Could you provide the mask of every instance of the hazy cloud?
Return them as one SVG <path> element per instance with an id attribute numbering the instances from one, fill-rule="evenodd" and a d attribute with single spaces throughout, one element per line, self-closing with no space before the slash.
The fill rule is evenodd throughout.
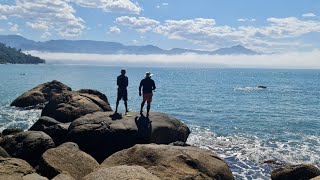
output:
<path id="1" fill-rule="evenodd" d="M 19 26 L 20 25 L 16 24 L 9 22 L 8 25 L 10 26 L 9 30 L 13 32 L 19 32 Z"/>
<path id="2" fill-rule="evenodd" d="M 139 14 L 142 10 L 142 8 L 136 3 L 134 3 L 130 0 L 89 0 L 91 1 L 85 0 L 67 0 L 68 2 L 72 2 L 80 6 L 90 8 L 97 8 L 107 12 L 119 12 L 128 13 Z"/>
<path id="3" fill-rule="evenodd" d="M 185 67 L 219 67 L 242 68 L 278 68 L 313 69 L 320 69 L 320 52 L 316 51 L 305 53 L 292 53 L 284 54 L 262 55 L 248 56 L 250 55 L 231 55 L 227 56 L 213 55 L 199 55 L 195 54 L 173 55 L 112 55 L 90 54 L 60 53 L 45 53 L 32 51 L 31 54 L 46 59 L 49 63 L 54 62 L 70 64 L 94 64 L 130 66 L 165 66 L 170 67 L 174 66 Z"/>
<path id="4" fill-rule="evenodd" d="M 255 19 L 251 19 L 243 18 L 245 19 L 241 18 L 237 20 L 240 22 L 255 22 L 257 20 Z"/>

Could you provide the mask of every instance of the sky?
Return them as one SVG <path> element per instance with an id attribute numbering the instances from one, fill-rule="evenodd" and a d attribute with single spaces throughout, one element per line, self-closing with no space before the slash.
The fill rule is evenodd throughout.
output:
<path id="1" fill-rule="evenodd" d="M 56 39 L 113 41 L 122 43 L 126 45 L 155 45 L 163 49 L 180 48 L 185 48 L 205 50 L 215 50 L 219 48 L 241 45 L 259 52 L 272 53 L 317 52 L 320 48 L 320 0 L 314 0 L 197 0 L 68 0 L 0 0 L 0 34 L 4 35 L 11 34 L 21 35 L 31 40 L 42 41 Z"/>

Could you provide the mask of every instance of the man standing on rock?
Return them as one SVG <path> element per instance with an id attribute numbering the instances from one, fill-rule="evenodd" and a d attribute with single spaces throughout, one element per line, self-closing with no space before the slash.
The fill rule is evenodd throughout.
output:
<path id="1" fill-rule="evenodd" d="M 126 109 L 126 113 L 130 111 L 128 111 L 127 103 L 128 97 L 127 91 L 128 81 L 128 77 L 124 74 L 126 74 L 126 70 L 124 69 L 121 70 L 121 75 L 118 76 L 117 79 L 118 90 L 117 97 L 116 107 L 115 114 L 118 113 L 118 106 L 121 99 L 125 100 L 124 101 L 124 104 Z"/>
<path id="2" fill-rule="evenodd" d="M 147 100 L 147 117 L 149 117 L 149 113 L 151 105 L 153 93 L 153 89 L 154 91 L 156 88 L 155 83 L 151 78 L 152 74 L 150 72 L 146 72 L 145 77 L 145 78 L 141 80 L 139 88 L 139 96 L 141 96 L 141 89 L 143 86 L 143 100 L 141 104 L 141 108 L 140 113 L 142 115 L 144 105 Z"/>

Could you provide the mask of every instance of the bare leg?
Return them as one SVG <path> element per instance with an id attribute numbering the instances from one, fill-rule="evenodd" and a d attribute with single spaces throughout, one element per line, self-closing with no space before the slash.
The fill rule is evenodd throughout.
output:
<path id="1" fill-rule="evenodd" d="M 142 115 L 143 109 L 143 108 L 145 104 L 146 101 L 144 99 L 141 104 L 141 108 L 140 112 Z"/>
<path id="2" fill-rule="evenodd" d="M 126 107 L 126 112 L 129 112 L 128 109 L 127 101 L 124 101 L 125 109 Z"/>
<path id="3" fill-rule="evenodd" d="M 147 103 L 147 117 L 149 116 L 150 106 L 151 108 L 151 103 Z"/>
<path id="4" fill-rule="evenodd" d="M 121 100 L 117 99 L 116 104 L 116 108 L 115 113 L 119 112 L 118 111 L 118 109 L 119 101 Z"/>

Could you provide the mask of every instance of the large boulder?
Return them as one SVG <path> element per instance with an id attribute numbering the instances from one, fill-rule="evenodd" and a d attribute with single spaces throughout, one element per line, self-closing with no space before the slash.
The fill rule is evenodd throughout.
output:
<path id="1" fill-rule="evenodd" d="M 317 177 L 310 179 L 313 180 L 320 180 L 320 176 L 317 176 Z"/>
<path id="2" fill-rule="evenodd" d="M 0 142 L 0 146 L 2 146 L 12 157 L 24 159 L 25 160 L 33 166 L 35 166 L 38 164 L 40 156 L 48 149 L 54 147 L 55 145 L 51 137 L 44 133 L 45 132 L 35 131 L 28 131 L 24 132 L 21 132 L 14 135 L 7 138 L 3 138 Z"/>
<path id="3" fill-rule="evenodd" d="M 75 180 L 72 176 L 66 173 L 61 173 L 59 174 L 52 179 L 53 180 Z"/>
<path id="4" fill-rule="evenodd" d="M 68 142 L 68 143 L 63 144 L 58 147 L 47 150 L 42 156 L 39 165 L 39 172 L 47 177 L 51 179 L 61 173 L 66 173 L 76 179 L 81 179 L 86 175 L 90 173 L 99 166 L 98 162 L 92 157 L 86 153 L 80 150 L 77 144 Z"/>
<path id="5" fill-rule="evenodd" d="M 124 116 L 124 117 L 115 116 L 110 112 L 97 112 L 82 117 L 72 122 L 69 128 L 68 140 L 77 143 L 80 147 L 80 149 L 88 153 L 100 162 L 101 162 L 110 155 L 120 150 L 131 147 L 136 144 L 156 143 L 161 144 L 168 144 L 177 141 L 181 141 L 186 142 L 190 131 L 188 127 L 180 121 L 163 113 L 151 113 L 149 119 L 134 112 L 131 117 Z"/>
<path id="6" fill-rule="evenodd" d="M 124 165 L 122 166 L 118 166 L 107 168 L 102 168 L 95 171 L 84 177 L 83 180 L 98 180 L 96 179 L 103 180 L 129 180 L 133 179 L 146 180 L 159 180 L 161 179 L 152 174 L 147 170 L 143 167 L 139 166 L 128 166 Z"/>
<path id="7" fill-rule="evenodd" d="M 2 136 L 11 135 L 21 132 L 25 131 L 24 130 L 19 128 L 11 128 L 9 129 L 4 129 L 2 132 Z"/>
<path id="8" fill-rule="evenodd" d="M 32 173 L 34 174 L 29 174 L 23 177 L 22 180 L 48 180 L 48 178 L 42 176 L 36 173 Z"/>
<path id="9" fill-rule="evenodd" d="M 42 112 L 41 116 L 46 116 L 51 117 L 57 120 L 57 121 L 65 123 L 70 122 L 84 115 L 100 111 L 112 111 L 110 105 L 106 96 L 98 91 L 92 90 L 81 90 L 77 92 L 74 91 L 70 92 L 65 92 L 59 95 L 53 97 L 49 102 L 44 108 Z"/>
<path id="10" fill-rule="evenodd" d="M 61 123 L 52 118 L 44 116 L 43 116 L 28 130 L 31 131 L 42 131 L 49 135 L 53 140 L 56 146 L 57 146 L 65 142 L 66 142 L 66 140 L 68 132 L 68 128 L 70 124 L 71 123 Z"/>
<path id="11" fill-rule="evenodd" d="M 104 168 L 113 167 L 121 165 L 133 165 L 142 166 L 153 174 L 161 179 L 219 179 L 230 180 L 234 179 L 231 171 L 225 161 L 212 152 L 210 151 L 194 147 L 187 147 L 163 145 L 147 144 L 149 145 L 135 145 L 134 147 L 120 151 L 112 155 L 101 164 L 100 168 Z"/>
<path id="12" fill-rule="evenodd" d="M 304 164 L 300 164 L 298 165 L 290 165 L 277 169 L 273 170 L 271 175 L 271 179 L 274 180 L 308 180 L 315 177 L 320 176 L 320 169 L 312 165 Z"/>
<path id="13" fill-rule="evenodd" d="M 47 102 L 50 101 L 53 96 L 62 93 L 62 92 L 71 91 L 71 88 L 62 83 L 55 80 L 39 85 L 32 89 L 24 93 L 16 99 L 11 103 L 11 106 L 22 107 L 36 106 Z"/>
<path id="14" fill-rule="evenodd" d="M 4 158 L 0 157 L 0 180 L 22 180 L 24 176 L 28 175 L 29 174 L 35 173 L 35 170 L 25 161 L 21 159 L 11 158 Z"/>

